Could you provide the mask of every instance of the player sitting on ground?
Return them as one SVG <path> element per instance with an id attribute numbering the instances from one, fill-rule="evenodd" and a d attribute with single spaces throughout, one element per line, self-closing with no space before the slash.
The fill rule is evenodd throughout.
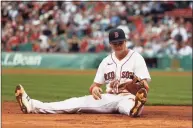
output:
<path id="1" fill-rule="evenodd" d="M 147 93 L 149 89 L 148 83 L 151 79 L 145 62 L 142 56 L 138 53 L 126 47 L 126 40 L 124 30 L 116 28 L 109 31 L 109 39 L 110 45 L 113 51 L 110 55 L 103 59 L 99 66 L 93 83 L 90 88 L 90 92 L 92 95 L 85 96 L 76 98 L 76 97 L 64 100 L 65 101 L 45 103 L 34 99 L 29 98 L 21 84 L 16 87 L 15 94 L 17 100 L 23 113 L 50 113 L 54 114 L 65 113 L 117 113 L 128 115 L 132 117 L 136 117 L 141 115 L 144 105 L 147 100 Z M 106 84 L 106 93 L 102 94 L 101 86 Z"/>

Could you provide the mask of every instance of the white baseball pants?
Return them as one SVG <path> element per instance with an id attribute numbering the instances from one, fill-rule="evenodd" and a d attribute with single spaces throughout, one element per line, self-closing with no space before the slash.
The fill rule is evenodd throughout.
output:
<path id="1" fill-rule="evenodd" d="M 56 102 L 44 103 L 40 101 L 33 99 L 31 99 L 32 113 L 43 113 L 48 114 L 75 113 L 119 113 L 127 115 L 129 115 L 130 110 L 132 109 L 135 103 L 135 96 L 131 94 L 126 95 L 124 96 L 120 94 L 119 95 L 109 94 L 102 94 L 102 99 L 98 100 L 95 100 L 91 95 L 80 97 L 76 98 L 78 97 L 71 98 L 63 101 Z"/>

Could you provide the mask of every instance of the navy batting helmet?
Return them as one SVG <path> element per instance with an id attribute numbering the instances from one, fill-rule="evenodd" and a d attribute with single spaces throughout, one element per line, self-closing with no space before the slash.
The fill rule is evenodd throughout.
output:
<path id="1" fill-rule="evenodd" d="M 109 33 L 109 42 L 113 44 L 116 44 L 122 41 L 125 41 L 126 39 L 125 34 L 123 30 L 119 28 L 113 28 L 115 29 L 111 29 Z"/>

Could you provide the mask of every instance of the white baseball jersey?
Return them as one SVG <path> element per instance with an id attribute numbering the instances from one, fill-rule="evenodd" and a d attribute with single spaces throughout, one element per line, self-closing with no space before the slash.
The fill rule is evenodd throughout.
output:
<path id="1" fill-rule="evenodd" d="M 109 55 L 105 58 L 103 60 L 100 64 L 94 80 L 94 82 L 101 84 L 106 84 L 106 92 L 110 92 L 108 91 L 111 90 L 110 85 L 109 83 L 116 79 L 121 81 L 119 82 L 121 83 L 125 83 L 123 82 L 131 81 L 131 79 L 129 79 L 129 74 L 130 72 L 134 72 L 136 76 L 137 76 L 142 79 L 147 79 L 148 83 L 151 80 L 146 64 L 143 57 L 138 53 L 133 51 L 134 50 L 129 50 L 129 52 L 126 56 L 126 57 L 121 60 L 118 60 L 115 55 L 115 52 Z"/>

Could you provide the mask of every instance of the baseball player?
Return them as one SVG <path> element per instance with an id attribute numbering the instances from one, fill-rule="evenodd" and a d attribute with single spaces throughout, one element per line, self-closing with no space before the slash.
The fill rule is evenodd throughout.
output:
<path id="1" fill-rule="evenodd" d="M 118 28 L 110 29 L 109 36 L 109 41 L 113 52 L 105 58 L 103 60 L 100 64 L 97 71 L 94 81 L 90 88 L 91 95 L 80 97 L 75 97 L 58 102 L 43 103 L 43 102 L 30 98 L 27 94 L 24 89 L 21 85 L 16 86 L 15 95 L 18 102 L 23 113 L 46 113 L 44 114 L 50 113 L 54 114 L 65 113 L 118 113 L 128 115 L 132 117 L 137 117 L 141 115 L 144 105 L 147 100 L 147 95 L 149 88 L 148 83 L 151 79 L 145 62 L 142 56 L 138 53 L 126 47 L 126 41 L 125 34 L 123 30 Z M 106 93 L 102 93 L 101 85 L 106 85 Z"/>

